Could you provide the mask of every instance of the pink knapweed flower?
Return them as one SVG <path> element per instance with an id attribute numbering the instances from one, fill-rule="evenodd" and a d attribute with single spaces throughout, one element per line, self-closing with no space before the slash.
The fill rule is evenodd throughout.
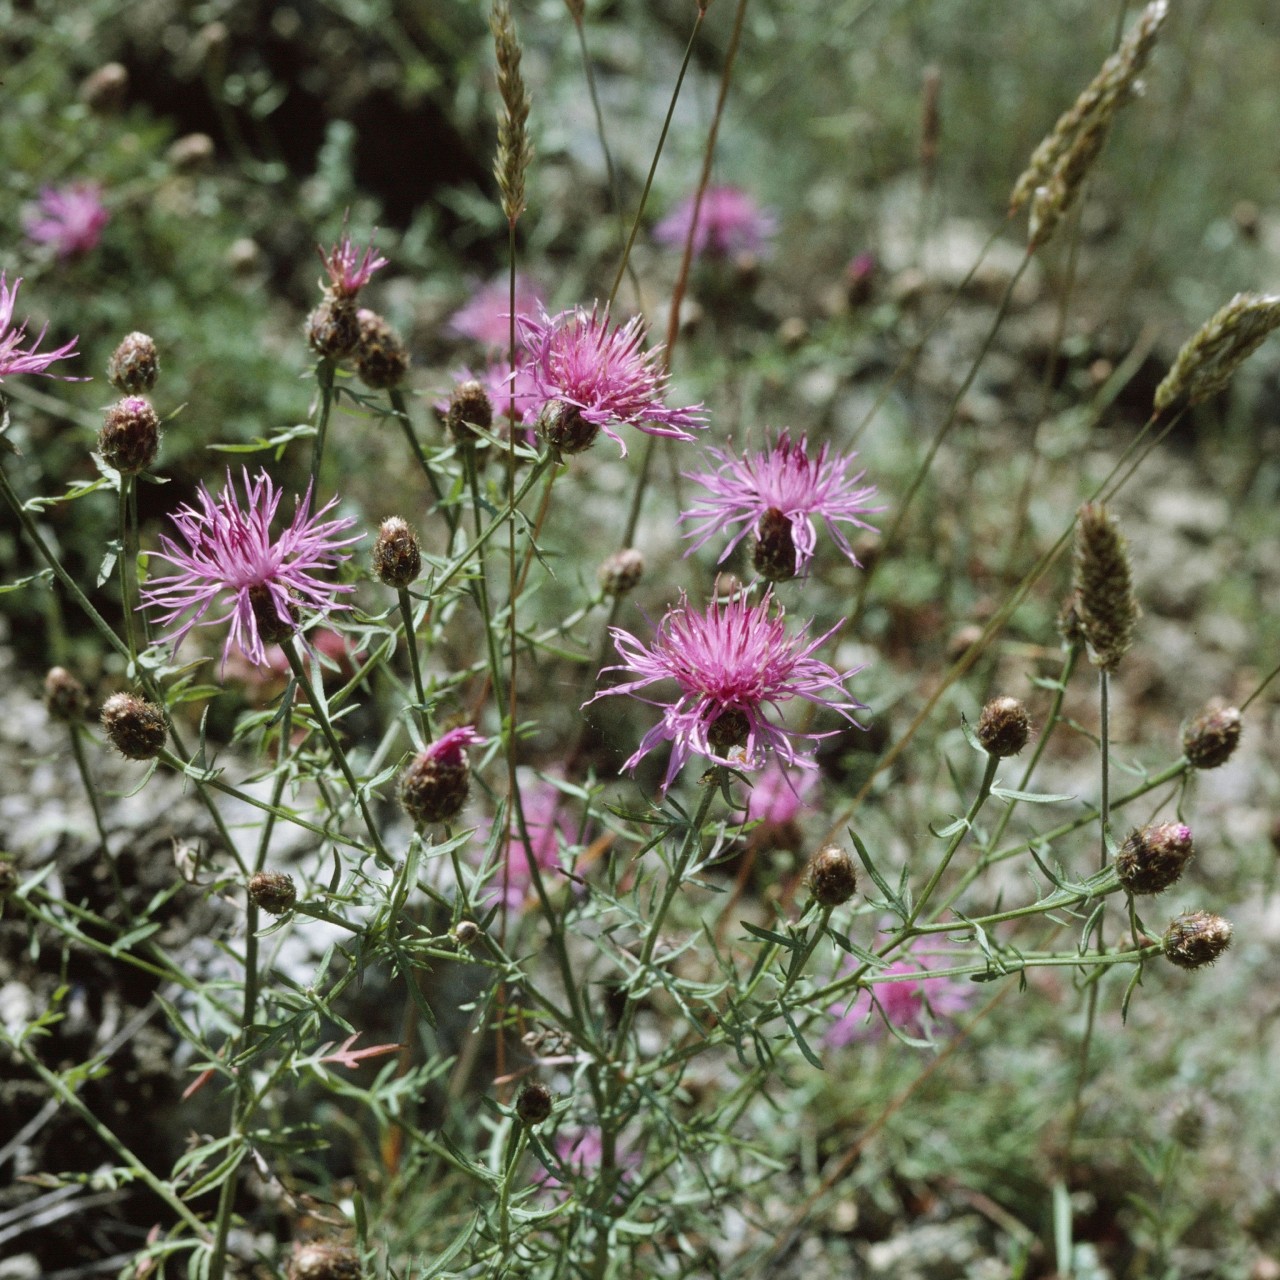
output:
<path id="1" fill-rule="evenodd" d="M 226 486 L 217 500 L 202 483 L 198 490 L 199 509 L 185 505 L 171 516 L 187 546 L 161 535 L 161 550 L 151 554 L 176 566 L 177 573 L 152 579 L 141 592 L 146 606 L 164 611 L 159 623 L 166 626 L 190 614 L 167 638 L 176 647 L 194 626 L 230 623 L 222 657 L 223 669 L 234 646 L 259 668 L 267 663 L 263 631 L 268 641 L 281 638 L 273 632 L 291 632 L 297 625 L 296 607 L 301 605 L 321 616 L 345 607 L 335 597 L 354 588 L 321 580 L 315 574 L 350 558 L 342 549 L 360 540 L 360 536 L 338 537 L 356 522 L 346 517 L 325 522 L 320 519 L 338 503 L 336 497 L 313 515 L 310 511 L 311 488 L 295 506 L 294 518 L 273 541 L 270 528 L 282 496 L 263 470 L 251 482 L 246 468 L 243 473 L 245 504 L 242 509 L 228 469 Z M 213 619 L 206 616 L 219 598 L 228 599 L 229 611 Z"/>
<path id="2" fill-rule="evenodd" d="M 718 764 L 747 769 L 761 768 L 770 752 L 784 763 L 813 769 L 815 761 L 797 751 L 797 740 L 831 736 L 791 729 L 771 722 L 764 711 L 797 698 L 836 711 L 852 721 L 851 711 L 865 705 L 844 697 L 844 682 L 862 668 L 840 672 L 812 655 L 840 625 L 812 640 L 804 626 L 794 636 L 787 634 L 781 609 L 775 612 L 769 595 L 753 606 L 742 595 L 726 603 L 714 601 L 702 612 L 691 609 L 684 597 L 660 621 L 650 648 L 620 627 L 610 629 L 623 663 L 605 670 L 620 670 L 638 677 L 597 693 L 591 701 L 610 695 L 632 694 L 669 679 L 678 684 L 679 696 L 670 704 L 639 698 L 663 709 L 662 720 L 648 732 L 624 767 L 632 770 L 645 755 L 666 740 L 673 745 L 662 788 L 665 792 L 691 754 L 699 754 Z"/>
<path id="3" fill-rule="evenodd" d="M 591 1128 L 564 1135 L 557 1135 L 554 1145 L 556 1155 L 565 1168 L 579 1179 L 590 1180 L 598 1176 L 603 1162 L 603 1138 L 599 1128 Z M 630 1149 L 619 1139 L 615 1145 L 615 1161 L 620 1177 L 620 1183 L 624 1186 L 630 1181 L 629 1174 L 641 1164 L 641 1154 Z M 545 1168 L 534 1180 L 548 1191 L 563 1193 L 567 1189 L 557 1174 Z M 617 1196 L 623 1194 L 620 1186 Z"/>
<path id="4" fill-rule="evenodd" d="M 930 969 L 948 967 L 956 958 L 954 954 L 931 949 L 927 939 L 922 936 L 909 945 L 910 957 L 895 961 L 879 972 L 879 976 L 904 975 L 900 980 L 878 983 L 871 988 L 859 991 L 851 1006 L 833 1005 L 830 1010 L 834 1020 L 822 1037 L 829 1048 L 839 1048 L 854 1042 L 879 1038 L 887 1034 L 886 1023 L 908 1036 L 921 1037 L 931 1028 L 944 1027 L 969 1006 L 974 994 L 973 985 L 964 977 L 928 977 Z M 852 972 L 857 963 L 851 956 L 845 967 L 845 972 Z"/>
<path id="5" fill-rule="evenodd" d="M 492 350 L 504 350 L 509 346 L 511 306 L 510 286 L 507 276 L 501 276 L 478 288 L 464 305 L 452 314 L 447 327 L 456 335 L 470 339 Z M 533 315 L 543 308 L 542 290 L 529 278 L 518 272 L 515 283 L 515 315 Z"/>
<path id="6" fill-rule="evenodd" d="M 660 363 L 661 347 L 643 350 L 644 324 L 639 316 L 620 326 L 611 326 L 607 314 L 575 308 L 552 317 L 540 310 L 537 318 L 520 316 L 520 334 L 528 355 L 526 367 L 537 393 L 533 407 L 526 413 L 526 422 L 538 421 L 541 433 L 567 453 L 587 447 L 599 429 L 618 443 L 625 456 L 627 443 L 613 428 L 624 424 L 653 435 L 690 440 L 689 430 L 707 426 L 700 406 L 669 408 L 663 402 L 669 377 Z M 547 428 L 552 418 L 558 422 L 554 431 Z"/>
<path id="7" fill-rule="evenodd" d="M 752 196 L 738 186 L 709 186 L 703 194 L 693 241 L 694 254 L 723 258 L 743 253 L 762 254 L 776 230 L 776 222 L 771 214 L 760 208 Z M 661 244 L 673 247 L 684 247 L 694 218 L 696 197 L 691 196 L 654 227 L 654 238 Z"/>
<path id="8" fill-rule="evenodd" d="M 65 380 L 82 380 L 72 376 L 50 373 L 48 368 L 53 362 L 77 354 L 75 347 L 79 337 L 50 352 L 41 353 L 36 350 L 45 336 L 46 325 L 25 350 L 21 345 L 26 335 L 27 321 L 12 328 L 13 307 L 22 278 L 16 279 L 10 289 L 7 285 L 5 272 L 0 269 L 0 380 L 11 374 L 34 374 Z"/>
<path id="9" fill-rule="evenodd" d="M 837 547 L 855 566 L 859 563 L 840 525 L 874 529 L 860 517 L 884 509 L 869 504 L 876 487 L 858 485 L 865 472 L 850 473 L 857 454 L 831 454 L 825 442 L 811 459 L 805 436 L 795 443 L 784 429 L 771 448 L 737 457 L 713 448 L 709 452 L 720 464 L 716 471 L 685 473 L 707 491 L 679 520 L 702 522 L 685 535 L 693 539 L 690 554 L 718 533 L 733 533 L 720 559 L 722 563 L 749 532 L 757 538 L 755 566 L 766 578 L 781 579 L 804 575 L 816 548 L 815 518 L 821 518 Z"/>
<path id="10" fill-rule="evenodd" d="M 379 269 L 387 265 L 388 260 L 377 253 L 371 244 L 361 254 L 344 230 L 343 238 L 326 254 L 319 245 L 317 251 L 321 258 L 330 282 L 330 290 L 335 297 L 342 299 L 353 299 Z"/>
<path id="11" fill-rule="evenodd" d="M 61 259 L 89 252 L 97 246 L 110 215 L 102 202 L 102 188 L 95 182 L 78 182 L 62 187 L 44 187 L 36 203 L 24 213 L 23 222 L 28 237 L 37 243 L 50 245 Z"/>

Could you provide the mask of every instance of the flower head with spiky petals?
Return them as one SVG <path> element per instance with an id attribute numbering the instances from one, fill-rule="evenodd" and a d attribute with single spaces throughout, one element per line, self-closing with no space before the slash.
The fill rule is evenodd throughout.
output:
<path id="1" fill-rule="evenodd" d="M 7 286 L 5 272 L 0 269 L 0 380 L 12 374 L 35 374 L 69 381 L 86 380 L 67 375 L 49 373 L 49 367 L 53 362 L 76 354 L 77 338 L 50 352 L 40 353 L 37 349 L 44 337 L 47 327 L 41 329 L 40 333 L 25 350 L 21 345 L 26 335 L 27 321 L 12 328 L 13 307 L 22 279 L 17 277 L 11 288 Z"/>
<path id="2" fill-rule="evenodd" d="M 653 234 L 658 243 L 671 247 L 684 247 L 697 209 L 697 224 L 693 236 L 694 255 L 724 258 L 743 253 L 761 255 L 776 230 L 776 221 L 772 215 L 761 208 L 747 191 L 734 185 L 709 186 L 704 192 L 699 206 L 696 196 L 689 197 L 656 225 Z"/>
<path id="3" fill-rule="evenodd" d="M 804 732 L 770 722 L 764 710 L 798 698 L 838 712 L 847 719 L 864 704 L 845 698 L 844 682 L 862 668 L 841 672 L 812 656 L 837 628 L 809 640 L 806 625 L 794 635 L 787 634 L 781 610 L 774 611 L 770 595 L 753 605 L 742 595 L 726 603 L 714 601 L 702 612 L 690 608 L 684 596 L 659 622 L 651 647 L 621 628 L 610 629 L 623 664 L 607 669 L 628 672 L 637 678 L 598 692 L 591 701 L 609 695 L 632 694 L 666 680 L 674 681 L 681 692 L 671 704 L 640 698 L 664 709 L 661 721 L 648 732 L 624 768 L 633 769 L 645 755 L 666 740 L 673 744 L 663 787 L 665 792 L 691 754 L 699 754 L 720 765 L 751 769 L 762 767 L 770 753 L 787 765 L 813 768 L 814 760 L 797 750 L 797 739 L 819 739 L 830 734 Z"/>
<path id="4" fill-rule="evenodd" d="M 882 506 L 868 506 L 876 487 L 858 485 L 865 472 L 850 473 L 856 455 L 831 454 L 825 442 L 811 459 L 805 436 L 795 443 L 784 429 L 771 448 L 737 457 L 713 448 L 710 453 L 720 464 L 716 471 L 685 474 L 705 489 L 707 494 L 679 518 L 683 521 L 702 521 L 685 535 L 694 540 L 689 554 L 703 546 L 712 536 L 736 530 L 720 559 L 722 563 L 749 532 L 757 537 L 756 566 L 766 577 L 781 579 L 804 575 L 816 547 L 815 517 L 821 517 L 838 548 L 856 566 L 859 562 L 839 525 L 843 523 L 864 529 L 874 528 L 860 517 L 882 510 Z"/>
<path id="5" fill-rule="evenodd" d="M 321 580 L 315 574 L 350 558 L 342 549 L 360 540 L 360 536 L 338 537 L 356 522 L 350 518 L 320 519 L 338 503 L 336 498 L 311 515 L 311 487 L 296 505 L 292 522 L 273 540 L 269 529 L 283 495 L 263 470 L 251 482 L 246 468 L 243 473 L 245 504 L 242 509 L 228 469 L 226 486 L 217 500 L 202 483 L 197 492 L 199 508 L 184 505 L 171 517 L 186 544 L 185 548 L 164 534 L 155 557 L 176 566 L 177 573 L 152 579 L 142 592 L 146 606 L 165 611 L 158 621 L 166 626 L 188 615 L 168 638 L 175 647 L 194 626 L 230 623 L 222 658 L 223 668 L 234 646 L 255 666 L 266 665 L 265 642 L 278 641 L 297 630 L 299 606 L 314 610 L 319 617 L 345 607 L 335 597 L 354 588 Z M 212 619 L 206 616 L 219 598 L 230 597 L 228 612 Z"/>
<path id="6" fill-rule="evenodd" d="M 387 265 L 388 260 L 377 253 L 371 244 L 361 254 L 345 230 L 342 238 L 327 254 L 317 245 L 317 249 L 329 278 L 329 289 L 337 299 L 353 299 L 379 269 Z"/>
<path id="7" fill-rule="evenodd" d="M 59 258 L 68 258 L 89 252 L 99 244 L 102 231 L 111 217 L 102 202 L 102 189 L 96 182 L 76 182 L 60 188 L 48 187 L 43 188 L 35 205 L 24 213 L 24 228 L 29 238 L 37 243 L 50 245 Z"/>
<path id="8" fill-rule="evenodd" d="M 542 310 L 536 319 L 520 316 L 521 339 L 528 354 L 527 369 L 538 394 L 525 419 L 564 452 L 575 452 L 589 445 L 600 430 L 617 442 L 625 456 L 626 443 L 613 426 L 624 424 L 653 435 L 690 440 L 689 430 L 707 426 L 700 406 L 669 408 L 663 403 L 668 377 L 660 361 L 661 348 L 643 349 L 644 321 L 638 316 L 622 325 L 611 326 L 607 314 L 575 308 L 552 317 Z"/>

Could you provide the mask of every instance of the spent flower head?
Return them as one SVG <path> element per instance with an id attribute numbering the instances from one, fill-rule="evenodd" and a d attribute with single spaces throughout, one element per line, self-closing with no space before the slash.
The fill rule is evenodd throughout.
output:
<path id="1" fill-rule="evenodd" d="M 0 269 L 0 380 L 11 374 L 35 374 L 69 381 L 82 380 L 72 376 L 49 373 L 49 367 L 56 361 L 77 354 L 75 350 L 78 337 L 50 352 L 40 353 L 37 349 L 43 340 L 47 327 L 46 325 L 24 350 L 22 344 L 26 335 L 27 322 L 12 326 L 14 302 L 23 279 L 17 278 L 11 287 L 7 286 L 5 272 Z"/>
<path id="2" fill-rule="evenodd" d="M 96 182 L 77 182 L 61 187 L 46 187 L 42 189 L 36 203 L 24 212 L 23 223 L 27 236 L 36 243 L 50 246 L 59 258 L 69 258 L 89 252 L 97 246 L 110 215 L 102 202 L 102 189 Z"/>
<path id="3" fill-rule="evenodd" d="M 169 562 L 178 572 L 151 580 L 142 592 L 146 606 L 163 611 L 160 623 L 167 626 L 186 616 L 168 638 L 176 646 L 194 626 L 230 623 L 222 657 L 223 668 L 234 646 L 256 667 L 267 662 L 264 642 L 278 641 L 296 629 L 298 605 L 322 615 L 345 607 L 335 597 L 355 588 L 322 580 L 316 574 L 350 558 L 343 549 L 360 540 L 360 536 L 339 537 L 355 523 L 351 518 L 322 519 L 337 503 L 336 497 L 312 515 L 310 485 L 288 525 L 273 539 L 270 528 L 283 495 L 263 470 L 251 481 L 245 468 L 243 507 L 228 469 L 226 487 L 216 500 L 202 483 L 197 491 L 198 507 L 184 505 L 171 517 L 186 546 L 162 534 L 157 558 Z M 219 598 L 230 603 L 227 612 L 213 618 L 207 616 Z"/>
<path id="4" fill-rule="evenodd" d="M 776 230 L 776 219 L 760 206 L 746 190 L 732 185 L 709 186 L 703 193 L 699 208 L 696 195 L 686 199 L 656 225 L 653 234 L 658 243 L 675 248 L 684 246 L 697 212 L 697 224 L 693 234 L 694 255 L 723 258 L 745 253 L 758 255 L 764 251 Z"/>
<path id="5" fill-rule="evenodd" d="M 544 427 L 549 416 L 555 418 L 565 437 L 586 438 L 567 452 L 586 447 L 600 429 L 618 443 L 625 456 L 626 443 L 613 427 L 626 424 L 648 434 L 690 440 L 689 430 L 706 427 L 701 405 L 670 409 L 664 402 L 668 379 L 658 347 L 644 350 L 644 321 L 638 316 L 621 325 L 611 325 L 607 313 L 576 308 L 551 316 L 541 310 L 536 318 L 520 316 L 521 339 L 528 355 L 525 367 L 536 395 L 525 419 L 532 425 L 542 417 L 544 432 L 554 445 L 563 442 Z"/>
<path id="6" fill-rule="evenodd" d="M 662 719 L 647 733 L 624 767 L 630 770 L 663 741 L 673 745 L 662 789 L 667 789 L 691 754 L 701 755 L 720 765 L 751 769 L 762 768 L 772 752 L 782 763 L 808 768 L 817 766 L 797 744 L 831 735 L 797 730 L 771 721 L 765 711 L 797 698 L 836 711 L 852 721 L 850 712 L 865 705 L 845 697 L 844 683 L 861 668 L 840 672 L 812 655 L 837 628 L 810 640 L 807 625 L 791 636 L 786 630 L 783 615 L 768 595 L 755 605 L 742 596 L 724 603 L 715 600 L 700 612 L 690 607 L 684 596 L 660 621 L 650 647 L 622 628 L 610 629 L 623 664 L 605 670 L 620 670 L 636 677 L 596 694 L 594 699 L 626 693 L 663 709 Z M 666 703 L 642 697 L 640 691 L 665 681 L 674 681 L 680 691 L 674 700 Z"/>
<path id="7" fill-rule="evenodd" d="M 856 454 L 831 454 L 825 442 L 811 459 L 805 436 L 795 443 L 784 429 L 770 448 L 738 457 L 713 448 L 709 452 L 720 464 L 715 471 L 685 473 L 707 491 L 680 519 L 702 522 L 685 535 L 693 539 L 690 554 L 719 533 L 733 534 L 719 561 L 723 562 L 749 532 L 757 538 L 756 567 L 768 578 L 803 576 L 816 548 L 815 518 L 821 518 L 834 542 L 853 565 L 860 564 L 839 524 L 874 529 L 861 517 L 884 509 L 869 504 L 876 487 L 858 485 L 865 472 L 851 473 Z"/>

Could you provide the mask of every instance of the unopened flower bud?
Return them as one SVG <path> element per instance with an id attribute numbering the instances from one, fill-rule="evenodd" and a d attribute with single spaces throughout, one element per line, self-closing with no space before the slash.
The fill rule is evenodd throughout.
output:
<path id="1" fill-rule="evenodd" d="M 644 554 L 635 548 L 626 548 L 615 553 L 600 564 L 597 570 L 597 577 L 602 591 L 608 596 L 620 596 L 632 591 L 642 578 L 645 566 Z"/>
<path id="2" fill-rule="evenodd" d="M 1195 852 L 1190 827 L 1176 822 L 1149 825 L 1131 833 L 1116 854 L 1115 865 L 1117 876 L 1123 886 L 1132 894 L 1158 894 L 1177 882 Z"/>
<path id="3" fill-rule="evenodd" d="M 1216 960 L 1230 946 L 1233 930 L 1231 924 L 1219 915 L 1203 911 L 1180 914 L 1171 922 L 1162 938 L 1165 956 L 1178 967 L 1189 969 L 1199 968 Z"/>
<path id="4" fill-rule="evenodd" d="M 465 748 L 483 740 L 467 725 L 448 732 L 418 755 L 400 777 L 400 798 L 405 810 L 418 825 L 451 821 L 463 808 L 469 791 L 470 767 Z"/>
<path id="5" fill-rule="evenodd" d="M 107 464 L 123 474 L 130 475 L 143 471 L 153 463 L 158 451 L 160 425 L 158 415 L 148 400 L 140 396 L 127 396 L 107 409 L 97 443 L 99 453 Z"/>
<path id="6" fill-rule="evenodd" d="M 539 1082 L 531 1082 L 524 1085 L 517 1096 L 515 1107 L 516 1114 L 522 1123 L 529 1127 L 533 1127 L 542 1123 L 550 1116 L 553 1104 L 553 1095 L 546 1085 Z"/>
<path id="7" fill-rule="evenodd" d="M 82 722 L 88 708 L 88 698 L 83 684 L 65 668 L 59 666 L 50 669 L 45 678 L 45 704 L 51 718 L 73 723 Z"/>
<path id="8" fill-rule="evenodd" d="M 109 742 L 124 756 L 133 760 L 147 760 L 155 758 L 164 747 L 167 733 L 164 717 L 159 707 L 134 695 L 122 692 L 111 696 L 103 706 L 101 721 Z"/>
<path id="9" fill-rule="evenodd" d="M 147 334 L 136 331 L 129 334 L 122 340 L 109 359 L 106 372 L 109 380 L 118 390 L 127 395 L 137 395 L 151 390 L 154 386 L 159 372 L 157 348 L 153 339 Z"/>
<path id="10" fill-rule="evenodd" d="M 373 547 L 372 557 L 374 573 L 383 584 L 398 590 L 406 588 L 420 575 L 422 562 L 419 540 L 411 526 L 399 516 L 392 516 L 383 521 Z"/>
<path id="11" fill-rule="evenodd" d="M 20 877 L 14 864 L 6 859 L 0 859 L 0 901 L 9 896 L 17 889 L 20 882 Z"/>
<path id="12" fill-rule="evenodd" d="M 366 385 L 374 389 L 387 389 L 397 386 L 404 378 L 409 368 L 409 354 L 403 340 L 383 317 L 370 309 L 361 309 L 356 313 L 359 324 L 359 340 L 355 355 L 357 374 Z"/>
<path id="13" fill-rule="evenodd" d="M 1182 739 L 1183 752 L 1189 762 L 1195 769 L 1213 769 L 1225 764 L 1234 752 L 1240 740 L 1242 729 L 1241 712 L 1219 699 L 1214 699 L 1183 728 Z"/>
<path id="14" fill-rule="evenodd" d="M 344 358 L 356 350 L 360 339 L 360 325 L 356 306 L 352 298 L 338 296 L 327 290 L 325 296 L 308 318 L 306 326 L 307 341 L 313 352 L 332 361 Z"/>
<path id="15" fill-rule="evenodd" d="M 473 920 L 463 919 L 453 928 L 452 935 L 454 940 L 460 947 L 470 947 L 479 936 L 480 931 L 478 926 Z"/>
<path id="16" fill-rule="evenodd" d="M 808 870 L 808 885 L 815 900 L 823 907 L 833 907 L 841 905 L 851 899 L 856 891 L 857 881 L 856 869 L 852 858 L 845 850 L 833 845 L 822 848 L 810 862 Z"/>
<path id="17" fill-rule="evenodd" d="M 593 444 L 599 432 L 599 427 L 585 419 L 577 407 L 561 400 L 550 400 L 544 404 L 537 421 L 537 433 L 552 447 L 565 455 L 577 454 L 584 451 Z"/>
<path id="18" fill-rule="evenodd" d="M 488 431 L 492 425 L 493 413 L 491 400 L 481 383 L 472 378 L 457 384 L 450 399 L 446 415 L 446 425 L 453 438 L 462 444 L 473 439 L 473 427 Z"/>
<path id="19" fill-rule="evenodd" d="M 250 903 L 271 915 L 281 916 L 293 909 L 297 899 L 297 891 L 292 877 L 283 872 L 257 872 L 248 881 L 247 892 Z"/>
<path id="20" fill-rule="evenodd" d="M 1018 754 L 1026 745 L 1030 732 L 1030 720 L 1024 704 L 1018 699 L 1006 695 L 991 700 L 984 706 L 979 719 L 976 734 L 979 743 L 989 755 L 1004 758 Z"/>
<path id="21" fill-rule="evenodd" d="M 786 581 L 796 577 L 796 551 L 791 522 L 781 509 L 772 506 L 766 510 L 756 526 L 756 540 L 753 553 L 753 565 L 762 577 L 771 581 Z"/>
<path id="22" fill-rule="evenodd" d="M 295 1244 L 289 1270 L 289 1280 L 361 1280 L 363 1273 L 357 1252 L 349 1246 L 332 1241 L 316 1241 L 304 1244 Z"/>

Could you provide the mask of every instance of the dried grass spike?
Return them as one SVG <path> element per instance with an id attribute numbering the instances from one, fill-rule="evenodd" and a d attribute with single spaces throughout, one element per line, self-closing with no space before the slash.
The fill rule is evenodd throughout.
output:
<path id="1" fill-rule="evenodd" d="M 1113 672 L 1131 645 L 1133 630 L 1140 611 L 1133 592 L 1130 564 L 1126 544 L 1115 523 L 1101 504 L 1086 503 L 1079 509 L 1075 548 L 1075 602 L 1079 626 L 1085 640 L 1091 662 L 1106 672 Z"/>
<path id="2" fill-rule="evenodd" d="M 1168 11 L 1168 0 L 1151 0 L 1115 52 L 1107 58 L 1099 72 L 1034 151 L 1027 167 L 1015 183 L 1010 198 L 1009 211 L 1012 215 L 1025 205 L 1041 187 L 1046 186 L 1081 136 L 1092 129 L 1100 128 L 1104 134 L 1119 107 L 1132 95 L 1138 76 L 1148 60 Z M 1096 148 L 1088 160 L 1097 155 Z"/>
<path id="3" fill-rule="evenodd" d="M 1184 344 L 1155 394 L 1155 411 L 1160 412 L 1177 400 L 1185 396 L 1190 404 L 1196 404 L 1226 387 L 1239 366 L 1280 324 L 1280 295 L 1239 293 L 1221 308 Z"/>
<path id="4" fill-rule="evenodd" d="M 527 127 L 530 99 L 521 71 L 521 52 L 508 0 L 494 0 L 490 21 L 495 44 L 499 91 L 503 105 L 498 117 L 498 146 L 494 171 L 500 188 L 503 212 L 513 226 L 525 208 L 525 177 L 533 155 Z"/>

